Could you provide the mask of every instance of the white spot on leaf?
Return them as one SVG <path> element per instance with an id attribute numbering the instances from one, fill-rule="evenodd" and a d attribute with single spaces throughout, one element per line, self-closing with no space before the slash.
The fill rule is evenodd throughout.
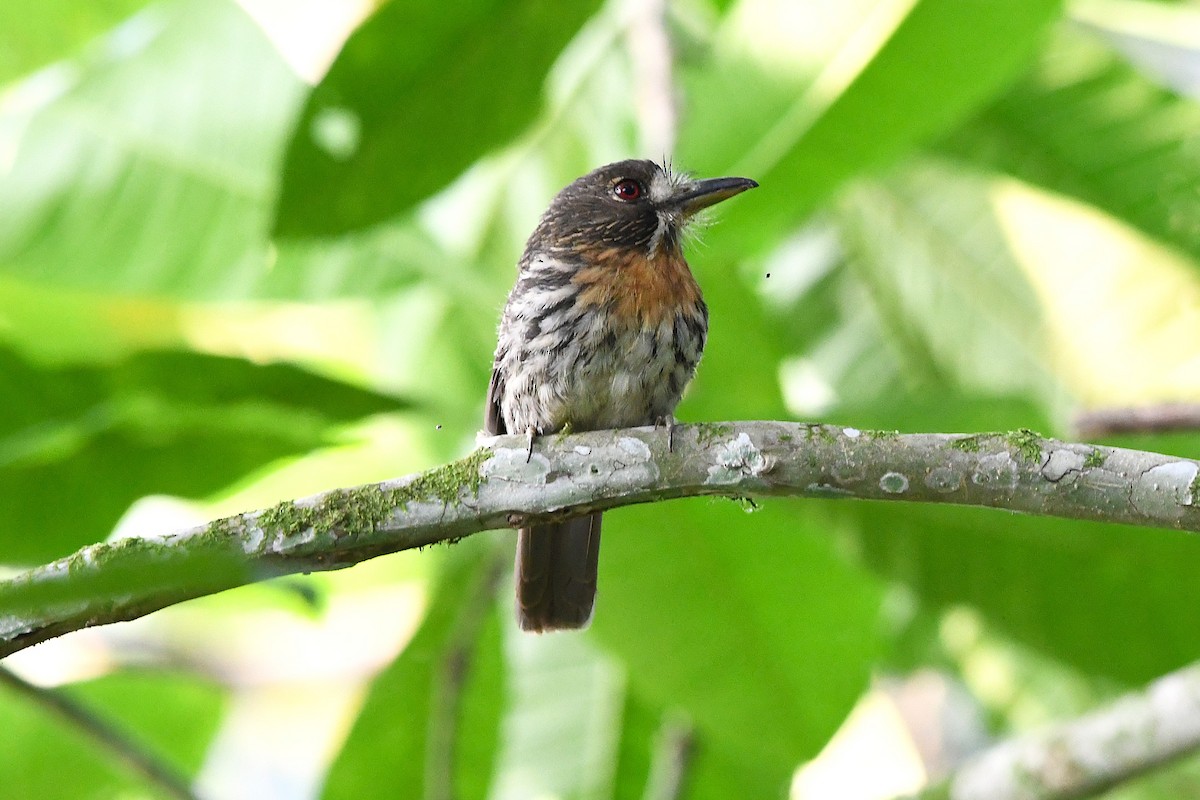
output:
<path id="1" fill-rule="evenodd" d="M 350 109 L 331 106 L 318 110 L 311 121 L 311 133 L 314 143 L 337 161 L 345 161 L 357 152 L 361 143 L 362 123 L 358 114 Z"/>

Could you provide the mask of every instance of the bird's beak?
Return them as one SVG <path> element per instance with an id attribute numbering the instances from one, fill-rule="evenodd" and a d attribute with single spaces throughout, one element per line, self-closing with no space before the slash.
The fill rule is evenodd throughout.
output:
<path id="1" fill-rule="evenodd" d="M 727 199 L 749 189 L 756 188 L 759 184 L 752 179 L 737 177 L 728 177 L 692 181 L 671 198 L 670 203 L 680 209 L 684 214 L 689 215 Z"/>

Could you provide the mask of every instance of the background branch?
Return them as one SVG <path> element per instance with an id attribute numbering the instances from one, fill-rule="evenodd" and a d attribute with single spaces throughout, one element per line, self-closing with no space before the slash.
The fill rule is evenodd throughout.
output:
<path id="1" fill-rule="evenodd" d="M 915 800 L 1061 800 L 1091 797 L 1200 748 L 1200 666 L 1193 665 L 1155 680 L 1145 690 L 1125 695 L 1106 707 L 1031 735 L 1004 741 L 966 762 L 952 776 L 917 795 Z"/>
<path id="2" fill-rule="evenodd" d="M 627 48 L 634 76 L 633 85 L 636 89 L 634 99 L 641 143 L 640 151 L 655 157 L 664 156 L 674 151 L 678 119 L 672 49 L 667 27 L 667 5 L 665 0 L 644 0 L 629 6 L 632 15 L 626 32 Z"/>
<path id="3" fill-rule="evenodd" d="M 795 496 L 898 500 L 986 506 L 1044 515 L 1200 531 L 1198 464 L 1192 460 L 1145 452 L 1054 441 L 1028 431 L 968 435 L 895 433 L 783 422 L 741 422 L 679 426 L 673 452 L 667 452 L 665 431 L 642 428 L 542 438 L 528 462 L 523 437 L 497 437 L 461 461 L 420 474 L 351 489 L 341 489 L 169 535 L 94 545 L 63 559 L 0 582 L 0 657 L 71 630 L 134 618 L 184 600 L 279 575 L 345 567 L 379 555 L 457 539 L 476 532 L 590 511 L 688 496 Z"/>
<path id="4" fill-rule="evenodd" d="M 1144 433 L 1163 433 L 1181 431 L 1192 431 L 1200 429 L 1200 404 L 1190 403 L 1166 403 L 1154 405 L 1131 407 L 1098 408 L 1080 412 L 1073 419 L 1072 426 L 1077 435 L 1083 438 L 1092 438 L 1117 434 Z"/>
<path id="5" fill-rule="evenodd" d="M 677 715 L 669 715 L 664 720 L 657 734 L 648 782 L 643 796 L 645 800 L 678 800 L 683 796 L 687 783 L 688 773 L 695 747 L 695 732 L 691 723 Z"/>

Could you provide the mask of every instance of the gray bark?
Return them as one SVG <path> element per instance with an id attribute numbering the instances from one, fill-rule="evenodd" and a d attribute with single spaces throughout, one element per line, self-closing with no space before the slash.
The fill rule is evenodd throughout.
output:
<path id="1" fill-rule="evenodd" d="M 672 452 L 668 452 L 665 431 L 644 428 L 542 437 L 528 460 L 523 436 L 488 439 L 469 458 L 428 472 L 368 486 L 337 490 L 171 534 L 88 546 L 71 556 L 0 582 L 0 657 L 69 631 L 138 617 L 174 603 L 274 576 L 344 567 L 383 554 L 454 540 L 481 531 L 561 518 L 568 515 L 687 496 L 720 495 L 735 497 L 794 496 L 947 503 L 993 507 L 1028 513 L 1200 531 L 1198 463 L 1160 454 L 1047 440 L 1027 431 L 982 435 L 907 434 L 780 422 L 740 422 L 678 426 Z"/>

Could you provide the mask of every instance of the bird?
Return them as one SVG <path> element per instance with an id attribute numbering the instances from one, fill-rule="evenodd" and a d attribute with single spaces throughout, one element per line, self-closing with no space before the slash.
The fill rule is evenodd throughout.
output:
<path id="1" fill-rule="evenodd" d="M 528 437 L 528 456 L 532 456 L 535 438 L 546 434 L 651 425 L 665 427 L 669 446 L 673 448 L 674 412 L 701 359 L 708 331 L 708 309 L 683 253 L 684 231 L 700 211 L 758 185 L 754 180 L 738 177 L 698 179 L 651 160 L 625 160 L 599 167 L 569 184 L 553 198 L 530 236 L 518 264 L 518 277 L 502 312 L 485 410 L 485 431 L 490 434 L 522 434 Z M 523 631 L 539 632 L 585 628 L 591 621 L 596 593 L 601 514 L 597 512 L 519 529 L 515 568 L 517 622 Z"/>

